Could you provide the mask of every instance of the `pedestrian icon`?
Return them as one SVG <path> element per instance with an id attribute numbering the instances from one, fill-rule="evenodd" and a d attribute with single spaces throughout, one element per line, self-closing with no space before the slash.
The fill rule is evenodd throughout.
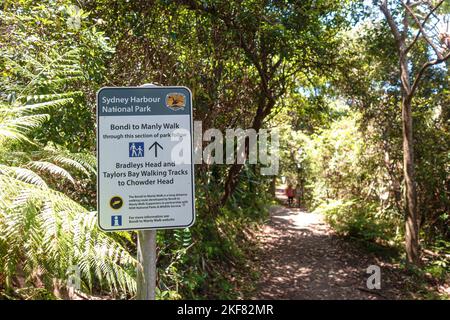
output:
<path id="1" fill-rule="evenodd" d="M 115 227 L 120 226 L 122 226 L 122 217 L 121 215 L 117 215 L 115 216 L 111 216 L 111 226 Z"/>
<path id="2" fill-rule="evenodd" d="M 116 210 L 120 209 L 123 205 L 123 200 L 122 198 L 118 196 L 115 196 L 110 199 L 110 204 L 111 208 Z"/>
<path id="3" fill-rule="evenodd" d="M 130 142 L 129 145 L 129 157 L 144 157 L 144 142 Z"/>

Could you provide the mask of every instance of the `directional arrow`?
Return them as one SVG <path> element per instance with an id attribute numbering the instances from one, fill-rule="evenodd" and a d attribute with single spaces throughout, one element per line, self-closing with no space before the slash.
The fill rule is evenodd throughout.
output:
<path id="1" fill-rule="evenodd" d="M 163 148 L 159 143 L 155 141 L 149 148 L 150 151 L 154 146 L 155 150 L 155 156 L 157 159 L 158 155 L 158 147 L 162 149 L 160 150 L 163 150 Z"/>

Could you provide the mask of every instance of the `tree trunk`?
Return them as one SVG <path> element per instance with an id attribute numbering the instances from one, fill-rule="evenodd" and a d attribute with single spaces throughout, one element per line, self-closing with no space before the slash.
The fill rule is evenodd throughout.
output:
<path id="1" fill-rule="evenodd" d="M 418 265 L 420 261 L 419 232 L 420 228 L 415 176 L 414 169 L 414 150 L 412 110 L 411 106 L 413 97 L 423 76 L 428 68 L 446 61 L 450 58 L 450 52 L 445 48 L 446 54 L 444 55 L 440 48 L 434 45 L 431 36 L 426 34 L 425 25 L 429 17 L 434 14 L 439 7 L 444 4 L 444 0 L 439 1 L 434 5 L 430 4 L 430 10 L 421 23 L 418 15 L 411 9 L 419 2 L 406 1 L 402 1 L 403 10 L 403 28 L 400 29 L 394 16 L 392 15 L 388 0 L 384 0 L 380 2 L 380 7 L 392 32 L 397 47 L 400 65 L 401 79 L 403 142 L 403 153 L 405 188 L 405 205 L 406 221 L 405 244 L 408 264 Z M 428 49 L 432 49 L 436 55 L 438 59 L 428 61 L 417 71 L 411 86 L 411 73 L 409 67 L 411 61 L 408 58 L 408 53 L 416 43 L 419 36 L 423 37 L 428 44 Z M 411 16 L 420 29 L 420 33 L 410 41 L 407 41 L 410 34 L 410 24 Z M 411 70 L 415 70 L 414 66 Z"/>
<path id="2" fill-rule="evenodd" d="M 221 204 L 224 205 L 228 199 L 234 192 L 239 182 L 239 175 L 243 166 L 242 164 L 234 163 L 231 167 L 224 185 L 224 193 L 221 199 Z M 267 97 L 262 96 L 258 106 L 257 112 L 253 120 L 252 127 L 258 134 L 262 126 L 265 118 L 271 111 L 275 104 L 275 100 L 270 97 L 266 98 Z M 248 159 L 249 151 L 249 142 L 246 138 L 245 145 L 245 155 Z"/>
<path id="3" fill-rule="evenodd" d="M 274 198 L 276 195 L 276 184 L 277 176 L 275 175 L 273 176 L 272 177 L 272 178 L 270 186 L 270 193 Z"/>
<path id="4" fill-rule="evenodd" d="M 413 130 L 413 126 L 411 104 L 411 98 L 408 96 L 402 98 L 402 113 L 403 135 L 403 158 L 404 166 L 405 188 L 405 201 L 406 221 L 405 244 L 408 263 L 415 265 L 419 264 L 419 232 L 416 185 L 414 167 L 414 153 Z"/>
<path id="5" fill-rule="evenodd" d="M 418 220 L 417 199 L 414 163 L 413 119 L 412 118 L 412 99 L 413 92 L 411 91 L 410 74 L 408 63 L 407 53 L 403 49 L 403 45 L 399 45 L 399 50 L 402 92 L 402 108 L 403 150 L 403 166 L 405 185 L 405 213 L 406 217 L 405 230 L 405 246 L 408 264 L 417 265 L 419 262 L 419 229 Z"/>

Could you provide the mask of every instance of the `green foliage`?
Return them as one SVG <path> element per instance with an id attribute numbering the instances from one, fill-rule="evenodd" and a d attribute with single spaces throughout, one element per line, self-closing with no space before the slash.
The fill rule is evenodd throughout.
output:
<path id="1" fill-rule="evenodd" d="M 296 143 L 306 151 L 302 161 L 306 169 L 303 174 L 309 183 L 308 190 L 311 194 L 312 204 L 318 210 L 327 213 L 327 219 L 338 232 L 362 239 L 367 242 L 376 242 L 397 247 L 404 242 L 404 207 L 403 196 L 404 188 L 402 154 L 401 93 L 398 77 L 396 51 L 392 38 L 385 36 L 389 32 L 385 24 L 372 20 L 362 22 L 350 32 L 343 35 L 346 39 L 338 67 L 340 71 L 331 81 L 334 91 L 326 92 L 326 98 L 331 99 L 335 105 L 344 104 L 344 113 L 334 114 L 329 125 Z M 413 101 L 414 142 L 418 198 L 423 256 L 426 271 L 442 281 L 448 278 L 448 246 L 436 250 L 435 245 L 441 241 L 448 241 L 449 231 L 448 152 L 449 148 L 448 129 L 448 67 L 428 70 Z M 426 44 L 420 44 L 415 52 L 411 52 L 411 58 L 414 64 L 420 64 L 427 57 Z M 304 128 L 301 134 L 306 135 Z M 433 253 L 430 258 L 427 252 Z"/>
<path id="2" fill-rule="evenodd" d="M 69 276 L 68 272 L 72 266 L 79 266 L 83 289 L 90 293 L 99 286 L 106 286 L 112 293 L 126 292 L 133 293 L 135 289 L 135 283 L 131 272 L 137 263 L 128 251 L 107 235 L 99 230 L 96 225 L 96 213 L 87 211 L 66 196 L 50 189 L 32 185 L 4 175 L 0 175 L 1 197 L 0 214 L 0 255 L 1 259 L 0 272 L 4 277 L 6 287 L 12 289 L 21 281 L 38 287 L 53 288 L 55 279 L 60 280 L 63 289 Z"/>
<path id="3" fill-rule="evenodd" d="M 45 111 L 51 116 L 46 126 L 37 127 L 33 133 L 35 140 L 44 143 L 52 141 L 75 152 L 91 148 L 94 143 L 94 119 L 92 115 L 92 107 L 85 98 L 95 92 L 98 81 L 103 80 L 105 68 L 105 58 L 113 51 L 103 33 L 98 31 L 95 25 L 88 21 L 88 16 L 81 10 L 77 9 L 68 2 L 60 3 L 48 0 L 48 4 L 36 5 L 31 1 L 23 1 L 19 4 L 7 2 L 1 17 L 3 22 L 0 28 L 0 41 L 4 44 L 1 49 L 0 64 L 2 75 L 0 82 L 3 98 L 14 104 L 20 104 L 31 111 L 37 108 L 49 108 Z"/>
<path id="4" fill-rule="evenodd" d="M 429 247 L 430 251 L 426 251 L 426 256 L 427 262 L 425 267 L 424 272 L 431 274 L 433 277 L 443 281 L 447 280 L 448 275 L 450 272 L 450 241 L 443 239 L 437 239 Z"/>
<path id="5" fill-rule="evenodd" d="M 195 225 L 189 229 L 184 230 L 168 231 L 159 234 L 159 241 L 161 248 L 159 255 L 160 298 L 178 299 L 188 297 L 196 299 L 207 298 L 217 298 L 226 299 L 243 297 L 244 292 L 238 292 L 241 285 L 239 278 L 245 276 L 250 270 L 247 259 L 253 245 L 250 240 L 252 233 L 260 222 L 267 218 L 268 196 L 265 191 L 267 186 L 261 185 L 256 181 L 243 179 L 237 191 L 229 205 L 221 209 L 217 215 L 211 216 L 212 212 L 206 209 L 207 202 L 200 192 L 197 196 L 197 220 Z M 250 203 L 253 205 L 242 205 L 242 203 Z M 246 192 L 250 188 L 254 192 Z"/>
<path id="6" fill-rule="evenodd" d="M 105 0 L 76 3 L 70 0 L 45 0 L 38 4 L 30 0 L 8 1 L 0 3 L 0 207 L 0 287 L 7 298 L 54 299 L 54 289 L 64 289 L 68 269 L 74 265 L 80 267 L 83 292 L 125 298 L 131 297 L 135 291 L 135 235 L 129 232 L 101 233 L 95 224 L 95 92 L 102 86 L 140 85 L 149 82 L 165 85 L 185 85 L 193 90 L 195 119 L 203 122 L 203 131 L 213 127 L 222 130 L 232 127 L 278 128 L 281 138 L 281 176 L 302 188 L 303 204 L 325 214 L 327 220 L 338 232 L 371 243 L 396 246 L 403 240 L 403 187 L 400 109 L 401 93 L 398 78 L 396 49 L 386 24 L 376 19 L 367 20 L 376 8 L 360 1 L 315 0 L 297 1 L 120 1 L 113 4 Z M 268 192 L 277 178 L 259 176 L 259 166 L 239 166 L 236 188 L 222 204 L 225 186 L 232 171 L 227 166 L 202 164 L 196 167 L 196 186 L 197 222 L 191 229 L 162 231 L 158 235 L 158 299 L 205 298 L 243 298 L 241 279 L 253 273 L 247 259 L 253 247 L 252 232 L 267 217 L 267 206 L 273 199 Z M 450 191 L 449 80 L 447 67 L 428 69 L 414 102 L 416 168 L 423 246 L 431 252 L 426 265 L 427 272 L 443 280 L 448 273 Z M 410 56 L 415 65 L 430 54 L 422 42 Z M 448 3 L 438 13 L 448 13 Z"/>
<path id="7" fill-rule="evenodd" d="M 374 204 L 364 204 L 358 201 L 347 201 L 338 200 L 325 204 L 325 203 L 317 207 L 315 211 L 324 214 L 328 223 L 339 233 L 348 236 L 362 239 L 362 240 L 371 242 L 382 241 L 385 243 L 395 237 L 395 225 L 385 217 L 380 217 L 378 207 Z"/>
<path id="8" fill-rule="evenodd" d="M 87 42 L 77 43 L 76 35 L 69 36 L 65 24 L 61 26 L 70 7 L 33 6 L 31 2 L 22 2 L 20 9 L 12 5 L 7 12 L 2 12 L 2 19 L 8 22 L 9 33 L 1 33 L 2 45 L 0 63 L 2 67 L 0 113 L 0 286 L 6 290 L 4 294 L 11 298 L 53 297 L 56 289 L 63 297 L 70 271 L 75 265 L 80 272 L 81 290 L 90 293 L 101 292 L 102 287 L 114 295 L 132 295 L 136 289 L 134 274 L 136 262 L 128 249 L 122 245 L 126 237 L 112 237 L 100 231 L 96 225 L 96 213 L 89 211 L 68 196 L 69 185 L 76 185 L 80 179 L 93 180 L 96 174 L 96 157 L 89 151 L 93 142 L 93 125 L 91 111 L 86 105 L 85 91 L 77 90 L 89 76 L 89 71 L 85 73 Z M 36 25 L 56 26 L 56 30 L 49 28 L 30 37 Z M 85 36 L 89 34 L 100 39 L 101 35 L 93 29 L 85 28 L 79 33 Z M 103 54 L 93 42 L 90 48 L 94 55 Z M 56 22 L 48 18 L 56 15 Z"/>

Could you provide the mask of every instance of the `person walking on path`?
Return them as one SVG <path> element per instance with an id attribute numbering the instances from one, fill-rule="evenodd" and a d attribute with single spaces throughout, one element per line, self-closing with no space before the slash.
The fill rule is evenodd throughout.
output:
<path id="1" fill-rule="evenodd" d="M 288 206 L 291 207 L 293 203 L 295 195 L 295 191 L 292 187 L 292 185 L 288 185 L 288 186 L 285 191 L 286 195 L 288 198 Z"/>

